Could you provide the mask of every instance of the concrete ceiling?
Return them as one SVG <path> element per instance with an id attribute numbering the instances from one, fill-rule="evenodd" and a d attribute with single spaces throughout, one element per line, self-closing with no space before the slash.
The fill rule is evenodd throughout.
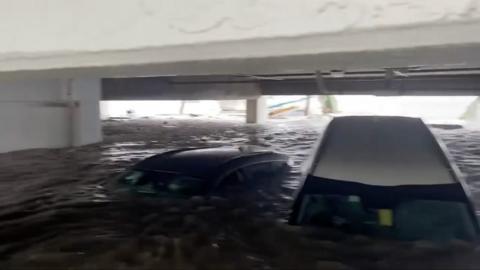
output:
<path id="1" fill-rule="evenodd" d="M 480 67 L 480 27 L 480 0 L 463 0 L 453 1 L 441 0 L 405 1 L 385 0 L 302 0 L 298 1 L 280 0 L 237 1 L 217 0 L 181 0 L 177 1 L 161 0 L 124 1 L 106 0 L 99 2 L 95 0 L 75 1 L 51 0 L 46 4 L 36 4 L 26 1 L 0 2 L 0 27 L 2 31 L 0 38 L 0 79 L 16 79 L 58 77 L 121 77 L 171 75 L 266 74 L 312 73 L 318 70 L 367 70 L 394 67 L 422 66 L 433 68 L 459 68 Z"/>

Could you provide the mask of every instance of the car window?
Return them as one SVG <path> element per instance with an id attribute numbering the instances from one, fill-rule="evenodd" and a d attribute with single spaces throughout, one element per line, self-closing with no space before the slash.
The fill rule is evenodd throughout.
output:
<path id="1" fill-rule="evenodd" d="M 201 180 L 196 178 L 185 176 L 178 176 L 174 178 L 167 184 L 166 189 L 168 192 L 181 195 L 194 195 L 199 194 L 202 190 L 204 186 L 204 181 Z"/>
<path id="2" fill-rule="evenodd" d="M 470 241 L 475 238 L 476 233 L 465 203 L 452 201 L 418 200 L 409 200 L 403 201 L 391 208 L 369 208 L 363 205 L 361 198 L 357 195 L 311 194 L 304 195 L 297 220 L 297 224 L 342 227 L 352 232 L 391 236 L 406 240 L 416 240 L 423 239 L 435 241 L 445 241 L 449 239 L 460 239 Z"/>
<path id="3" fill-rule="evenodd" d="M 123 176 L 122 181 L 127 184 L 132 185 L 138 186 L 147 184 L 148 183 L 153 182 L 162 177 L 164 177 L 163 175 L 161 176 L 156 172 L 134 170 L 130 172 Z"/>
<path id="4" fill-rule="evenodd" d="M 137 192 L 144 193 L 170 193 L 178 195 L 195 195 L 201 193 L 204 186 L 204 181 L 196 178 L 191 177 L 168 172 L 148 171 L 133 170 L 122 177 L 121 181 L 133 187 Z"/>
<path id="5" fill-rule="evenodd" d="M 156 192 L 155 189 L 155 184 L 156 180 L 158 177 L 155 172 L 141 171 L 134 170 L 129 173 L 122 179 L 125 183 L 130 185 L 134 187 L 136 191 L 142 193 L 153 194 Z"/>
<path id="6" fill-rule="evenodd" d="M 264 163 L 260 163 L 241 168 L 242 173 L 247 179 L 247 181 L 254 179 L 262 178 L 277 175 L 281 173 L 283 168 L 285 164 L 281 162 L 262 162 Z"/>
<path id="7" fill-rule="evenodd" d="M 225 177 L 223 179 L 218 187 L 218 190 L 223 191 L 227 191 L 227 190 L 245 186 L 245 182 L 244 177 L 238 170 L 231 173 Z"/>
<path id="8" fill-rule="evenodd" d="M 462 202 L 448 201 L 422 200 L 413 200 L 400 203 L 394 210 L 394 220 L 397 234 L 399 238 L 408 240 L 427 239 L 435 241 L 446 241 L 449 239 L 460 239 L 470 241 L 475 241 L 476 237 L 475 227 L 474 226 L 466 204 Z"/>
<path id="9" fill-rule="evenodd" d="M 354 195 L 336 195 L 332 194 L 324 195 L 305 195 L 302 204 L 298 218 L 298 222 L 301 224 L 320 225 L 325 225 L 342 226 L 347 225 L 350 227 L 362 227 L 363 223 L 368 224 L 372 224 L 376 223 L 377 215 L 373 212 L 369 212 L 362 207 L 361 197 Z"/>
<path id="10" fill-rule="evenodd" d="M 135 171 L 135 170 L 129 172 L 121 178 L 121 181 L 127 184 L 134 185 L 138 184 L 144 175 L 145 173 L 142 171 Z"/>
<path id="11" fill-rule="evenodd" d="M 270 186 L 271 182 L 276 179 L 277 175 L 284 173 L 285 164 L 282 162 L 265 162 L 243 167 L 235 171 L 224 177 L 218 187 L 218 191 L 222 192 L 242 189 L 246 189 L 263 186 L 266 187 Z"/>

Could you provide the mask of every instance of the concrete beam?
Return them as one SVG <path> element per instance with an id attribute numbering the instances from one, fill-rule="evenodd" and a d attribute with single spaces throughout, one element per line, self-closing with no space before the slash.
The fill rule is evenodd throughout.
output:
<path id="1" fill-rule="evenodd" d="M 248 99 L 254 99 L 262 94 L 257 84 L 251 83 L 233 84 L 227 81 L 216 83 L 191 82 L 171 82 L 168 78 L 162 77 L 151 77 L 149 78 L 134 78 L 102 79 L 102 100 L 206 100 L 210 99 L 215 100 L 220 99 L 225 100 Z"/>
<path id="2" fill-rule="evenodd" d="M 158 100 L 191 99 L 251 99 L 263 95 L 299 95 L 340 94 L 409 95 L 480 95 L 480 70 L 451 70 L 423 71 L 419 70 L 400 73 L 389 78 L 385 72 L 348 73 L 338 77 L 326 72 L 323 77 L 321 88 L 315 74 L 263 76 L 212 76 L 206 76 L 198 77 L 194 76 L 106 79 L 102 81 L 103 95 L 102 100 Z"/>
<path id="3" fill-rule="evenodd" d="M 329 94 L 342 95 L 362 95 L 366 94 L 375 95 L 422 95 L 426 96 L 433 95 L 451 95 L 460 96 L 465 95 L 469 96 L 476 95 L 480 95 L 480 76 L 476 75 L 468 77 L 450 77 L 452 76 L 433 78 L 397 78 L 390 81 L 383 79 L 357 78 L 359 79 L 326 79 L 325 82 Z M 325 94 L 318 90 L 315 80 L 292 80 L 283 83 L 272 81 L 264 81 L 260 82 L 260 86 L 264 95 L 293 95 L 306 94 L 306 95 Z"/>
<path id="4" fill-rule="evenodd" d="M 473 75 L 469 76 L 455 76 L 433 77 L 418 77 L 396 78 L 389 80 L 382 78 L 352 78 L 324 79 L 325 86 L 328 90 L 328 94 L 344 95 L 360 95 L 364 94 L 377 95 L 422 95 L 426 96 L 431 95 L 451 95 L 460 96 L 465 95 L 469 96 L 474 95 L 480 95 L 480 75 Z M 318 90 L 317 83 L 313 80 L 304 79 L 302 80 L 291 80 L 283 83 L 274 81 L 264 81 L 260 82 L 260 86 L 264 95 L 288 95 L 305 94 L 309 95 L 316 94 L 325 94 Z"/>

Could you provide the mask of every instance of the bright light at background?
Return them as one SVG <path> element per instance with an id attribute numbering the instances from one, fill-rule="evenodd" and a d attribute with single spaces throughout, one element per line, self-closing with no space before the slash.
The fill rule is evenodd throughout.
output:
<path id="1" fill-rule="evenodd" d="M 458 122 L 465 112 L 467 108 L 477 97 L 473 96 L 464 96 L 460 97 L 446 96 L 398 96 L 384 97 L 361 95 L 343 95 L 339 96 L 335 96 L 337 103 L 340 115 L 395 115 L 416 117 L 420 117 L 428 122 L 437 123 Z M 144 101 L 102 101 L 102 114 L 103 118 L 114 117 L 153 117 L 163 115 L 176 115 L 180 114 L 182 101 L 158 101 L 146 100 Z M 199 101 L 186 101 L 184 105 L 183 114 L 212 115 L 218 115 L 222 113 L 222 108 L 225 110 L 244 110 L 245 106 L 245 100 L 216 101 L 214 100 L 203 100 Z M 293 96 L 267 96 L 267 102 L 268 106 L 286 103 L 292 100 L 297 110 L 303 110 L 305 105 L 304 96 L 297 95 Z M 313 96 L 311 106 L 315 107 L 313 113 L 321 113 L 321 105 L 317 96 Z M 284 117 L 289 117 L 287 112 Z M 291 104 L 284 106 L 291 106 Z"/>
<path id="2" fill-rule="evenodd" d="M 336 96 L 339 109 L 342 114 L 355 114 L 394 115 L 420 117 L 427 121 L 432 122 L 452 121 L 459 120 L 465 112 L 467 108 L 476 98 L 475 96 L 464 96 L 460 97 L 442 96 L 412 96 L 390 97 L 364 96 Z"/>
<path id="3" fill-rule="evenodd" d="M 101 101 L 101 108 L 102 118 L 115 117 L 127 117 L 131 116 L 138 117 L 152 117 L 162 115 L 171 115 L 180 114 L 182 101 L 174 100 L 175 101 L 153 100 L 141 100 L 137 101 Z M 186 102 L 183 111 L 184 114 L 214 115 L 220 113 L 221 111 L 218 101 L 206 100 L 199 101 L 190 101 Z"/>

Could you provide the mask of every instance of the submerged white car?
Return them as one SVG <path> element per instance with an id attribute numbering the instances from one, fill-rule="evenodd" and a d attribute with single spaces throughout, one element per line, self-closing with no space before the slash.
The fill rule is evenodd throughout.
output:
<path id="1" fill-rule="evenodd" d="M 445 147 L 437 140 L 421 119 L 404 117 L 378 116 L 352 116 L 334 118 L 327 128 L 311 165 L 311 169 L 297 196 L 290 219 L 290 224 L 328 226 L 337 227 L 355 233 L 390 236 L 407 240 L 425 239 L 439 241 L 454 239 L 477 240 L 480 231 L 474 207 L 470 200 L 468 187 L 463 180 L 456 166 L 449 157 Z"/>

